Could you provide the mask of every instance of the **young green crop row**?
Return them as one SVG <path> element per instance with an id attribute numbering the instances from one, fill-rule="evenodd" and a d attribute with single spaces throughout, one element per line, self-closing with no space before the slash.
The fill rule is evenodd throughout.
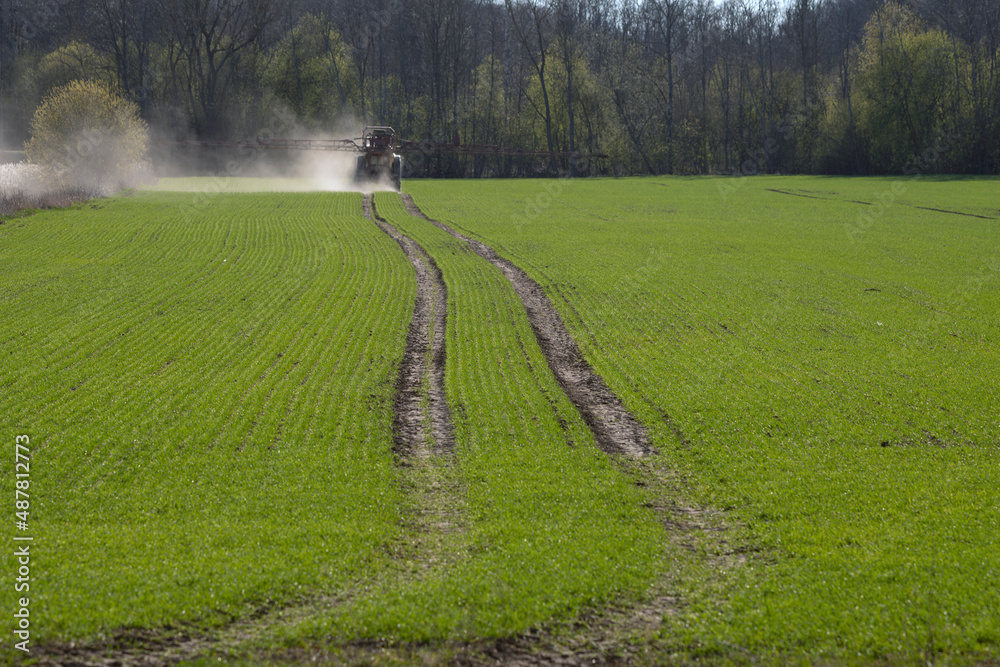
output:
<path id="1" fill-rule="evenodd" d="M 415 292 L 411 269 L 394 242 L 360 216 L 359 195 L 228 195 L 204 199 L 197 219 L 184 219 L 191 194 L 142 193 L 63 211 L 44 212 L 0 225 L 0 255 L 6 270 L 0 278 L 3 413 L 9 429 L 31 435 L 30 530 L 38 560 L 30 590 L 34 642 L 112 635 L 121 628 L 221 622 L 262 606 L 343 588 L 386 560 L 381 547 L 399 534 L 400 489 L 391 454 L 391 399 Z M 13 610 L 13 588 L 4 586 L 2 607 Z"/>
<path id="2" fill-rule="evenodd" d="M 504 276 L 465 245 L 424 220 L 408 215 L 395 192 L 375 195 L 376 211 L 398 230 L 416 240 L 434 258 L 442 273 L 448 289 L 446 390 L 455 429 L 454 472 L 466 518 L 460 543 L 463 557 L 435 571 L 412 576 L 405 572 L 336 612 L 335 617 L 305 624 L 291 634 L 301 638 L 399 638 L 408 640 L 467 639 L 515 634 L 554 618 L 567 618 L 587 606 L 636 596 L 656 575 L 663 536 L 653 514 L 643 506 L 646 495 L 596 446 L 593 437 L 551 373 L 532 332 L 522 303 Z"/>
<path id="3" fill-rule="evenodd" d="M 594 368 L 650 428 L 663 465 L 682 469 L 702 505 L 725 511 L 731 538 L 742 543 L 745 564 L 711 576 L 693 570 L 688 582 L 690 605 L 662 627 L 665 645 L 707 651 L 910 658 L 926 654 L 997 655 L 1000 645 L 995 609 L 1000 609 L 998 519 L 1000 409 L 994 384 L 1000 365 L 995 313 L 1000 312 L 1000 232 L 995 180 L 761 178 L 745 180 L 676 178 L 601 181 L 411 182 L 408 188 L 426 214 L 488 243 L 544 286 Z"/>
<path id="4" fill-rule="evenodd" d="M 229 194 L 205 196 L 151 191 L 4 224 L 2 252 L 13 268 L 0 282 L 0 295 L 9 314 L 0 332 L 12 361 L 0 371 L 10 424 L 33 438 L 31 533 L 46 556 L 31 590 L 37 642 L 107 639 L 127 628 L 187 627 L 193 634 L 268 607 L 307 604 L 298 622 L 268 629 L 283 641 L 450 640 L 510 635 L 612 600 L 634 600 L 662 570 L 663 535 L 644 490 L 601 450 L 550 372 L 515 292 L 499 271 L 446 233 L 406 213 L 397 195 L 377 195 L 378 210 L 402 232 L 416 239 L 436 259 L 448 287 L 446 392 L 454 424 L 455 450 L 432 465 L 396 465 L 392 450 L 392 400 L 415 295 L 414 273 L 396 243 L 361 215 L 359 194 Z"/>
<path id="5" fill-rule="evenodd" d="M 430 466 L 394 466 L 391 432 L 393 393 L 415 296 L 413 269 L 394 241 L 361 216 L 361 195 L 144 193 L 0 225 L 0 255 L 9 269 L 0 279 L 3 409 L 12 430 L 33 438 L 31 528 L 41 560 L 31 590 L 39 640 L 65 640 L 192 622 L 196 628 L 330 593 L 342 602 L 281 631 L 284 641 L 445 640 L 509 635 L 612 601 L 633 601 L 661 576 L 685 602 L 664 620 L 659 643 L 666 651 L 907 658 L 934 652 L 996 656 L 998 476 L 995 376 L 1000 366 L 994 319 L 999 305 L 995 183 L 763 178 L 746 181 L 695 179 L 410 183 L 424 212 L 493 246 L 543 284 L 594 369 L 647 425 L 661 454 L 642 465 L 684 475 L 686 497 L 725 518 L 724 544 L 705 537 L 704 563 L 679 565 L 650 506 L 675 506 L 677 489 L 644 488 L 601 450 L 551 374 L 515 292 L 499 271 L 449 234 L 405 212 L 396 194 L 377 194 L 378 212 L 433 255 L 448 286 L 446 389 L 455 429 L 455 451 Z M 6 589 L 2 604 L 14 609 L 14 590 Z"/>

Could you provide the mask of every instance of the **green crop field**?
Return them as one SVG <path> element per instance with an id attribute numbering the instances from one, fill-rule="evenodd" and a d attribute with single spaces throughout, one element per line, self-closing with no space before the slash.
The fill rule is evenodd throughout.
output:
<path id="1" fill-rule="evenodd" d="M 392 241 L 362 220 L 359 195 L 231 195 L 207 200 L 193 219 L 185 216 L 191 194 L 151 193 L 101 201 L 72 210 L 46 212 L 0 225 L 0 249 L 6 269 L 2 278 L 3 412 L 9 429 L 32 437 L 30 532 L 37 559 L 29 595 L 38 641 L 88 638 L 126 628 L 158 627 L 189 621 L 215 625 L 259 608 L 313 595 L 315 590 L 346 586 L 382 560 L 381 546 L 396 535 L 401 504 L 389 446 L 391 395 L 414 294 L 407 264 Z M 4 609 L 14 609 L 13 587 L 4 586 Z"/>
<path id="2" fill-rule="evenodd" d="M 664 459 L 684 472 L 694 499 L 702 506 L 722 510 L 746 554 L 744 565 L 691 580 L 693 605 L 660 632 L 664 641 L 722 652 L 884 657 L 985 652 L 996 657 L 1000 640 L 1000 491 L 1000 397 L 995 388 L 1000 366 L 1000 180 L 757 178 L 753 179 L 631 179 L 622 181 L 409 183 L 407 187 L 427 214 L 483 240 L 531 274 L 548 292 L 594 367 L 653 430 Z"/>
<path id="3" fill-rule="evenodd" d="M 376 214 L 424 248 L 447 288 L 444 383 L 454 442 L 447 450 L 409 456 L 395 449 L 394 402 L 418 292 L 414 270 L 399 244 L 362 215 L 362 194 L 309 192 L 303 183 L 169 179 L 149 190 L 0 223 L 2 395 L 9 450 L 22 432 L 31 438 L 28 531 L 31 541 L 31 638 L 36 652 L 93 661 L 128 651 L 181 658 L 428 661 L 570 654 L 581 660 L 635 660 L 972 662 L 1000 658 L 1000 399 L 1000 179 L 865 179 L 760 177 L 406 182 L 403 187 L 428 216 L 491 247 L 540 283 L 590 365 L 646 428 L 656 453 L 641 457 L 605 453 L 552 371 L 521 299 L 504 274 L 465 243 L 407 210 L 397 193 L 375 193 Z M 5 633 L 12 638 L 20 593 L 4 584 Z M 15 493 L 13 454 L 4 468 L 8 498 Z M 26 658 L 5 642 L 4 659 Z M 8 555 L 4 581 L 18 564 Z"/>

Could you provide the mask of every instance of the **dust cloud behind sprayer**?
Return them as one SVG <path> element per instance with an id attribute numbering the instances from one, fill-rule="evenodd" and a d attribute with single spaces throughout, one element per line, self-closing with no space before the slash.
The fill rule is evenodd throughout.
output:
<path id="1" fill-rule="evenodd" d="M 190 170 L 183 167 L 183 155 L 197 155 L 200 162 L 211 161 L 217 166 L 209 171 L 216 188 L 228 188 L 232 179 L 241 178 L 240 182 L 232 185 L 244 188 L 257 184 L 268 189 L 339 191 L 370 191 L 382 189 L 400 190 L 402 171 L 402 158 L 397 152 L 400 147 L 394 130 L 389 127 L 371 126 L 364 129 L 361 136 L 355 139 L 340 139 L 311 136 L 307 138 L 280 138 L 262 137 L 248 141 L 224 141 L 194 140 L 171 142 L 155 142 L 155 148 L 172 149 L 175 161 L 181 155 L 181 175 Z M 263 183 L 263 179 L 292 179 L 279 183 Z M 245 182 L 246 177 L 258 180 Z"/>
<path id="2" fill-rule="evenodd" d="M 220 156 L 213 189 L 229 189 L 232 179 L 250 177 L 262 179 L 283 177 L 297 179 L 297 183 L 282 184 L 294 189 L 347 191 L 400 190 L 405 157 L 419 162 L 431 157 L 448 156 L 509 156 L 583 159 L 606 158 L 606 155 L 565 152 L 534 151 L 487 145 L 462 144 L 457 139 L 452 143 L 401 140 L 393 128 L 385 126 L 366 126 L 358 138 L 284 138 L 267 136 L 247 141 L 223 141 L 195 140 L 172 142 L 157 142 L 158 146 L 171 147 L 180 151 L 196 151 L 201 157 L 216 151 Z M 260 183 L 264 188 L 273 189 L 272 184 Z M 241 182 L 238 187 L 247 187 L 249 183 Z"/>

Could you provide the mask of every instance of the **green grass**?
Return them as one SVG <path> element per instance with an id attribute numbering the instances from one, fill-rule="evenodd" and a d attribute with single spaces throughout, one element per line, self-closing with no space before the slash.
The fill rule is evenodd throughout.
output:
<path id="1" fill-rule="evenodd" d="M 15 433 L 28 433 L 32 440 L 30 533 L 34 538 L 30 597 L 34 642 L 88 638 L 123 628 L 220 622 L 266 604 L 343 589 L 384 561 L 383 545 L 399 536 L 400 489 L 390 450 L 391 398 L 415 294 L 411 268 L 394 243 L 360 216 L 360 195 L 232 195 L 205 199 L 191 218 L 191 194 L 143 193 L 10 221 L 0 226 L 3 363 L 0 384 L 11 449 Z M 13 610 L 14 591 L 4 586 L 2 607 Z M 4 487 L 13 497 L 13 474 L 6 474 Z"/>
<path id="2" fill-rule="evenodd" d="M 645 591 L 677 598 L 652 643 L 626 622 L 610 642 L 640 642 L 653 662 L 679 657 L 934 660 L 999 658 L 1000 484 L 997 314 L 1000 310 L 1000 226 L 996 179 L 666 178 L 570 181 L 407 182 L 425 212 L 493 246 L 543 284 L 593 366 L 650 430 L 660 456 L 629 464 L 603 454 L 547 368 L 519 299 L 500 272 L 444 232 L 404 211 L 396 194 L 377 194 L 378 211 L 435 257 L 449 289 L 446 391 L 456 428 L 454 453 L 419 465 L 396 465 L 391 444 L 392 395 L 415 296 L 414 272 L 397 244 L 361 216 L 361 195 L 279 191 L 300 186 L 236 180 L 217 187 L 204 181 L 166 180 L 153 190 L 0 223 L 1 400 L 10 446 L 19 432 L 31 435 L 32 641 L 91 640 L 130 628 L 202 630 L 267 608 L 306 603 L 286 619 L 246 631 L 245 642 L 342 648 L 400 641 L 447 662 L 461 642 L 556 626 L 587 641 L 605 636 L 571 624 L 578 615 L 643 600 Z M 12 611 L 18 594 L 7 586 L 1 604 Z M 4 487 L 13 496 L 13 455 Z"/>
<path id="3" fill-rule="evenodd" d="M 996 315 L 1000 310 L 1000 221 L 954 214 L 997 217 L 998 179 L 858 179 L 765 177 L 741 180 L 700 178 L 563 181 L 410 181 L 406 186 L 427 214 L 484 240 L 526 270 L 546 288 L 593 366 L 653 431 L 665 465 L 683 470 L 699 503 L 725 511 L 734 539 L 751 549 L 746 564 L 715 574 L 688 572 L 688 606 L 663 627 L 664 644 L 697 653 L 766 654 L 912 659 L 930 654 L 998 655 L 1000 468 L 997 463 L 1000 407 L 995 381 L 1000 365 Z"/>
<path id="4" fill-rule="evenodd" d="M 396 244 L 360 215 L 360 195 L 286 193 L 193 195 L 175 187 L 38 215 L 0 228 L 5 256 L 15 268 L 0 286 L 0 296 L 12 314 L 1 334 L 13 353 L 2 379 L 12 425 L 33 437 L 31 533 L 45 556 L 32 572 L 33 642 L 90 640 L 129 628 L 204 627 L 325 593 L 343 601 L 333 608 L 312 607 L 302 626 L 275 630 L 286 637 L 421 641 L 506 636 L 600 605 L 637 597 L 661 570 L 662 533 L 634 479 L 602 452 L 550 373 L 514 291 L 496 269 L 428 223 L 406 215 L 396 195 L 379 195 L 380 210 L 402 230 L 418 238 L 439 261 L 449 287 L 447 393 L 455 423 L 456 452 L 433 466 L 394 466 L 391 454 L 391 396 L 416 288 L 412 271 Z M 457 517 L 457 529 L 436 544 L 408 522 L 431 499 Z"/>
<path id="5" fill-rule="evenodd" d="M 612 600 L 635 598 L 661 570 L 662 534 L 654 515 L 642 506 L 649 498 L 596 444 L 576 410 L 561 391 L 537 345 L 523 307 L 512 287 L 499 271 L 456 240 L 426 221 L 407 215 L 397 194 L 376 194 L 377 211 L 399 230 L 415 239 L 438 261 L 449 294 L 446 391 L 455 425 L 455 476 L 467 517 L 465 535 L 454 541 L 462 557 L 448 559 L 445 567 L 415 577 L 407 571 L 332 618 L 307 624 L 292 634 L 305 638 L 384 638 L 417 641 L 495 637 L 516 633 Z"/>

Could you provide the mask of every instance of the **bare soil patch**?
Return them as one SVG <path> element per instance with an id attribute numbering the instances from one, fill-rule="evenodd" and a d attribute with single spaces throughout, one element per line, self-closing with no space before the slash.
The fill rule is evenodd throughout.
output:
<path id="1" fill-rule="evenodd" d="M 498 268 L 511 283 L 526 309 L 531 326 L 550 367 L 563 389 L 592 431 L 600 447 L 609 453 L 642 456 L 656 451 L 650 446 L 645 427 L 633 416 L 586 361 L 555 308 L 539 284 L 513 263 L 501 257 L 490 247 L 424 215 L 409 194 L 402 194 L 403 202 L 410 214 L 425 219 L 455 237 L 467 243 L 475 252 Z"/>

